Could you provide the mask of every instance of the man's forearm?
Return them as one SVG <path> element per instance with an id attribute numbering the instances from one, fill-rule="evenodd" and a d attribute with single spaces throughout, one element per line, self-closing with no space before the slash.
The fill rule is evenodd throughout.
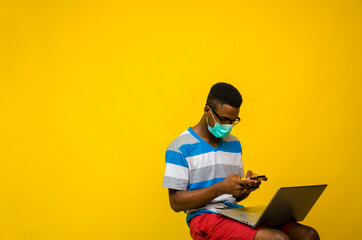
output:
<path id="1" fill-rule="evenodd" d="M 177 212 L 182 211 L 194 209 L 201 207 L 208 203 L 215 198 L 223 194 L 223 193 L 217 184 L 212 185 L 212 186 L 202 189 L 186 191 L 181 191 L 170 189 L 169 190 L 170 200 L 170 204 L 173 210 Z"/>
<path id="2" fill-rule="evenodd" d="M 181 190 L 169 189 L 169 194 L 170 204 L 173 210 L 177 212 L 199 208 L 205 205 L 217 197 L 224 194 L 230 194 L 234 196 L 241 196 L 245 198 L 248 196 L 241 193 L 248 189 L 250 185 L 258 183 L 254 180 L 242 180 L 240 176 L 235 174 L 231 174 L 223 180 L 209 187 L 201 189 L 188 191 Z"/>

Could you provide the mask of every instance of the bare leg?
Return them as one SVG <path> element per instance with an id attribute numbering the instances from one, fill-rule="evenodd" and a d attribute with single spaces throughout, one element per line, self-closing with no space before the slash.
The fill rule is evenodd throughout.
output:
<path id="1" fill-rule="evenodd" d="M 254 238 L 254 240 L 290 240 L 290 238 L 286 234 L 279 230 L 272 228 L 267 227 L 259 230 L 256 234 Z"/>
<path id="2" fill-rule="evenodd" d="M 318 234 L 316 230 L 311 227 L 297 223 L 291 226 L 289 230 L 288 235 L 289 236 L 291 240 L 318 240 L 320 239 Z"/>

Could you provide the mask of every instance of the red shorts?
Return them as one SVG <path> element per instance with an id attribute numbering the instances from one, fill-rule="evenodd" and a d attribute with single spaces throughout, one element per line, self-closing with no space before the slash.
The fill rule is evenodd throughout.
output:
<path id="1" fill-rule="evenodd" d="M 201 239 L 205 240 L 228 239 L 253 240 L 256 233 L 260 229 L 267 226 L 261 226 L 255 229 L 248 226 L 239 222 L 223 216 L 219 214 L 202 214 L 192 218 L 190 224 L 190 232 L 192 239 L 197 240 Z M 294 223 L 294 222 L 281 226 L 277 228 L 287 234 L 290 228 Z"/>

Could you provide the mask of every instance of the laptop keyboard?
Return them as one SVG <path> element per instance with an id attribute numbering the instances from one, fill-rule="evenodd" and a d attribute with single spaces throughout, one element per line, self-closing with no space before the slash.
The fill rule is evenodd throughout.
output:
<path id="1" fill-rule="evenodd" d="M 223 214 L 241 222 L 253 225 L 256 224 L 256 223 L 262 214 L 265 208 L 265 206 L 261 206 L 257 207 L 253 207 L 234 209 L 228 209 L 220 212 Z"/>
<path id="2" fill-rule="evenodd" d="M 261 215 L 261 213 L 247 213 L 249 214 L 244 214 L 234 215 L 233 217 L 240 221 L 251 223 L 256 223 L 260 217 Z"/>

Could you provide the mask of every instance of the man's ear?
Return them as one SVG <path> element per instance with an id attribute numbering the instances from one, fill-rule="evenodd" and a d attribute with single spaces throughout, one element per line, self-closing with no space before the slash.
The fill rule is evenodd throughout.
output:
<path id="1" fill-rule="evenodd" d="M 207 105 L 205 105 L 204 110 L 204 115 L 209 115 L 209 111 L 211 111 L 210 107 Z"/>

